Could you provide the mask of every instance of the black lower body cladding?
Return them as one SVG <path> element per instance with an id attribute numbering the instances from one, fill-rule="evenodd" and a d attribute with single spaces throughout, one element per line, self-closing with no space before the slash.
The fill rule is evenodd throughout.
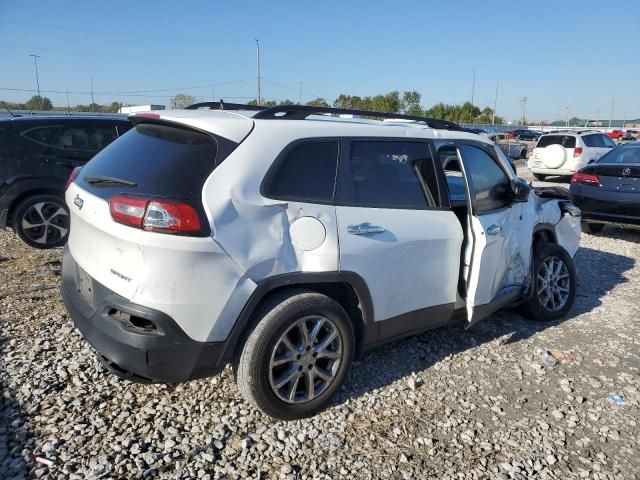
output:
<path id="1" fill-rule="evenodd" d="M 93 280 L 90 293 L 84 293 L 79 281 L 79 268 L 67 248 L 65 247 L 61 293 L 67 309 L 76 327 L 97 352 L 101 361 L 112 373 L 132 381 L 174 383 L 211 376 L 220 372 L 226 364 L 224 342 L 199 342 L 192 339 L 166 314 L 132 303 Z"/>

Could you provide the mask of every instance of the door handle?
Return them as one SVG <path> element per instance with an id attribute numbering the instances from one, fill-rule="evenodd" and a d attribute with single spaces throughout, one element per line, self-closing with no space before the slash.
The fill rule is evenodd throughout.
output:
<path id="1" fill-rule="evenodd" d="M 489 226 L 487 229 L 487 234 L 490 235 L 496 235 L 502 232 L 502 227 L 494 224 L 494 225 Z"/>
<path id="2" fill-rule="evenodd" d="M 347 232 L 354 235 L 365 235 L 382 233 L 386 231 L 384 227 L 373 225 L 367 222 L 357 225 L 349 225 L 347 228 Z"/>

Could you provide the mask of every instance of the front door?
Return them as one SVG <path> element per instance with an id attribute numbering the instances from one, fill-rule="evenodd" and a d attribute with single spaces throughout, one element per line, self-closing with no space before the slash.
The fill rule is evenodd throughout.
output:
<path id="1" fill-rule="evenodd" d="M 463 236 L 461 226 L 453 212 L 440 204 L 434 165 L 428 144 L 424 141 L 373 139 L 354 140 L 343 141 L 340 159 L 340 170 L 336 206 L 340 252 L 340 270 L 358 273 L 366 281 L 373 302 L 374 318 L 379 323 L 381 336 L 387 338 L 420 330 L 450 320 L 455 307 L 460 253 Z"/>
<path id="2" fill-rule="evenodd" d="M 467 321 L 472 324 L 491 313 L 499 306 L 501 298 L 508 299 L 520 293 L 527 278 L 531 252 L 531 221 L 524 214 L 526 203 L 513 202 L 510 176 L 506 169 L 490 151 L 477 145 L 462 142 L 457 145 L 469 195 L 470 209 L 468 234 L 470 239 L 467 255 L 468 268 L 465 269 L 467 292 Z"/>

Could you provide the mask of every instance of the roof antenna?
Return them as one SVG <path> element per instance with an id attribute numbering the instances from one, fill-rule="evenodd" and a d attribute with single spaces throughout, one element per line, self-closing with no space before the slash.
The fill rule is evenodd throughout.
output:
<path id="1" fill-rule="evenodd" d="M 6 102 L 4 100 L 2 103 L 4 107 L 9 113 L 11 116 L 11 118 L 15 118 L 16 116 L 9 108 Z"/>
<path id="2" fill-rule="evenodd" d="M 224 110 L 224 103 L 223 99 L 220 99 L 220 108 L 218 109 L 223 110 Z"/>

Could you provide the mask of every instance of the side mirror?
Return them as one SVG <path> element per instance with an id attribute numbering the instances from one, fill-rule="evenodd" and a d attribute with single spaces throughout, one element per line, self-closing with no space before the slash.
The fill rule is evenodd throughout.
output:
<path id="1" fill-rule="evenodd" d="M 516 178 L 511 181 L 511 186 L 513 194 L 513 200 L 516 202 L 527 202 L 532 188 L 526 181 L 520 178 Z"/>

